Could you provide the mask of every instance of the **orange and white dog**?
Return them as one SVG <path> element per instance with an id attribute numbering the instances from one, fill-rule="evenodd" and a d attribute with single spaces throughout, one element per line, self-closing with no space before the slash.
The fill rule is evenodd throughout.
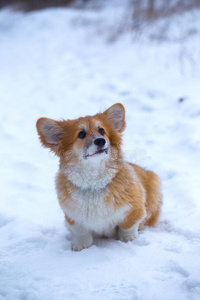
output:
<path id="1" fill-rule="evenodd" d="M 121 146 L 122 133 L 125 128 L 125 110 L 122 104 L 115 104 L 104 112 L 91 116 L 82 117 L 76 120 L 58 121 L 46 118 L 40 118 L 37 122 L 37 128 L 40 139 L 43 146 L 49 148 L 59 156 L 60 160 L 59 170 L 56 179 L 56 186 L 59 203 L 65 214 L 66 223 L 70 230 L 72 235 L 72 250 L 77 251 L 90 247 L 93 243 L 94 233 L 110 237 L 115 237 L 122 241 L 130 241 L 138 236 L 138 229 L 145 225 L 154 225 L 157 221 L 160 214 L 161 200 L 160 180 L 156 174 L 150 171 L 147 171 L 136 165 L 129 163 L 124 160 Z"/>

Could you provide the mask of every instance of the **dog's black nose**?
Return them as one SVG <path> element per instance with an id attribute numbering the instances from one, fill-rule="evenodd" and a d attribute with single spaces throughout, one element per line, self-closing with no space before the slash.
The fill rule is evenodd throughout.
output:
<path id="1" fill-rule="evenodd" d="M 106 141 L 105 140 L 104 138 L 97 138 L 94 140 L 94 144 L 100 147 L 103 147 L 104 146 Z"/>

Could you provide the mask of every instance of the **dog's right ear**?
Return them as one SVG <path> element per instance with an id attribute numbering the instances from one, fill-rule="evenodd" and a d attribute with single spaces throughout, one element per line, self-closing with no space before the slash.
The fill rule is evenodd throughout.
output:
<path id="1" fill-rule="evenodd" d="M 49 148 L 54 151 L 56 151 L 58 145 L 62 138 L 64 134 L 64 129 L 61 125 L 62 122 L 61 122 L 46 118 L 41 118 L 37 121 L 36 125 L 40 140 L 43 146 Z"/>

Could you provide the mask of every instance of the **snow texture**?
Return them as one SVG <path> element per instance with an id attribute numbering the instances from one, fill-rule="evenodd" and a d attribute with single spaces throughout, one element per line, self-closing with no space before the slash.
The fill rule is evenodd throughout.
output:
<path id="1" fill-rule="evenodd" d="M 185 16 L 177 28 L 175 18 L 170 29 L 175 36 L 181 25 L 184 31 L 192 25 L 198 33 L 188 36 L 187 48 L 180 42 L 151 42 L 145 38 L 139 41 L 133 40 L 131 34 L 123 34 L 113 43 L 108 41 L 113 32 L 115 22 L 123 16 L 118 6 L 114 10 L 109 7 L 98 12 L 90 10 L 85 11 L 70 9 L 49 9 L 32 13 L 11 12 L 5 9 L 0 11 L 0 129 L 1 145 L 0 149 L 1 165 L 0 236 L 0 299 L 13 300 L 80 300 L 84 299 L 95 300 L 195 300 L 200 298 L 200 187 L 199 183 L 200 155 L 200 89 L 199 42 L 200 14 L 192 11 Z M 155 228 L 145 228 L 133 242 L 125 243 L 110 239 L 96 239 L 90 248 L 77 253 L 71 251 L 70 238 L 64 223 L 64 217 L 57 200 L 54 183 L 54 177 L 58 167 L 58 159 L 41 146 L 35 128 L 36 120 L 41 117 L 48 117 L 53 119 L 74 118 L 103 111 L 116 102 L 121 102 L 126 108 L 127 127 L 124 134 L 124 151 L 128 160 L 139 164 L 158 173 L 161 177 L 164 199 L 160 223 Z"/>

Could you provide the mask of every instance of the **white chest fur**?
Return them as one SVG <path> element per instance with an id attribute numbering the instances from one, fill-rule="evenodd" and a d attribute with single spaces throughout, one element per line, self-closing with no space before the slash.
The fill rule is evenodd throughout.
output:
<path id="1" fill-rule="evenodd" d="M 70 218 L 87 229 L 95 232 L 101 234 L 108 234 L 118 224 L 124 219 L 124 215 L 130 207 L 127 204 L 117 209 L 114 204 L 114 198 L 113 201 L 109 197 L 109 202 L 104 201 L 109 192 L 107 188 L 99 191 L 89 189 L 85 190 L 79 189 L 81 188 L 76 188 L 72 194 L 68 203 L 67 207 L 62 207 L 68 216 Z"/>
<path id="2" fill-rule="evenodd" d="M 72 161 L 67 164 L 67 167 L 62 166 L 61 171 L 73 185 L 73 189 L 69 189 L 68 199 L 63 199 L 62 204 L 62 208 L 68 217 L 76 223 L 83 226 L 87 229 L 96 232 L 96 233 L 109 235 L 109 232 L 121 222 L 124 220 L 125 214 L 130 208 L 129 204 L 125 204 L 117 207 L 111 192 L 108 188 L 108 183 L 112 181 L 118 170 L 115 150 L 111 149 L 109 157 L 99 156 L 95 157 L 95 156 L 87 160 L 79 160 L 76 164 Z M 63 198 L 62 194 L 59 190 L 60 197 Z"/>
<path id="3" fill-rule="evenodd" d="M 100 190 L 104 189 L 109 182 L 113 179 L 117 171 L 116 155 L 115 150 L 111 149 L 109 151 L 109 156 L 103 153 L 97 156 L 92 157 L 88 159 L 79 159 L 75 164 L 73 160 L 67 163 L 67 168 L 64 164 L 61 168 L 61 171 L 66 174 L 69 180 L 76 186 L 84 190 L 90 189 L 93 190 Z"/>

